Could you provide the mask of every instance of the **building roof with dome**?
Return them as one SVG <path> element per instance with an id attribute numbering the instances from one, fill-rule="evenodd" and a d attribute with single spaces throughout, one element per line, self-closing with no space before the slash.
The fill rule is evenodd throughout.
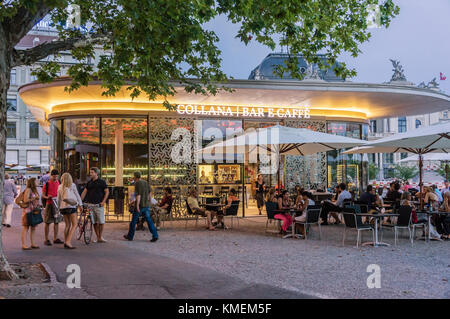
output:
<path id="1" fill-rule="evenodd" d="M 274 73 L 276 66 L 285 64 L 285 62 L 290 56 L 286 53 L 269 53 L 264 59 L 256 68 L 252 70 L 248 79 L 251 80 L 294 80 L 298 81 L 298 79 L 292 77 L 290 73 L 285 73 L 282 79 Z M 313 64 L 313 68 L 317 70 L 319 78 L 327 82 L 344 82 L 344 80 L 336 75 L 331 67 L 326 70 L 319 70 L 317 64 Z M 298 56 L 298 63 L 300 70 L 303 74 L 306 74 L 308 66 L 307 62 L 303 56 Z M 320 59 L 326 62 L 326 55 L 318 55 Z"/>

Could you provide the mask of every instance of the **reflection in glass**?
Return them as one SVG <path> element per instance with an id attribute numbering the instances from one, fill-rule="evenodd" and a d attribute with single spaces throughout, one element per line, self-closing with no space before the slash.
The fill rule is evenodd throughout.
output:
<path id="1" fill-rule="evenodd" d="M 333 188 L 340 183 L 346 183 L 349 190 L 357 192 L 362 184 L 360 184 L 362 171 L 361 160 L 361 154 L 342 154 L 341 151 L 327 151 L 328 163 L 328 187 Z M 333 122 L 328 124 L 328 133 L 358 139 L 367 138 L 367 125 L 363 125 L 355 123 L 349 123 Z"/>
<path id="2" fill-rule="evenodd" d="M 64 148 L 65 170 L 69 172 L 72 176 L 75 184 L 83 184 L 87 183 L 89 175 L 89 171 L 91 167 L 99 167 L 99 145 L 100 141 L 99 132 L 99 118 L 84 118 L 82 119 L 68 119 L 64 120 Z"/>
<path id="3" fill-rule="evenodd" d="M 102 178 L 104 178 L 108 185 L 115 186 L 120 186 L 129 185 L 135 171 L 140 171 L 144 179 L 148 179 L 148 143 L 147 118 L 102 118 Z"/>

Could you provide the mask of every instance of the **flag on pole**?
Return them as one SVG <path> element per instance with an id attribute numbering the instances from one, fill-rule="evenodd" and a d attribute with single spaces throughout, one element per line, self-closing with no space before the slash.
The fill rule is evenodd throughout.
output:
<path id="1" fill-rule="evenodd" d="M 446 76 L 441 72 L 440 73 L 440 79 L 441 81 L 446 80 Z"/>

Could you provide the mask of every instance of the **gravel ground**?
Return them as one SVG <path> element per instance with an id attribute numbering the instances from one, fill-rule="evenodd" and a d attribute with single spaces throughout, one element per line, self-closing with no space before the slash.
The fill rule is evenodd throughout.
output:
<path id="1" fill-rule="evenodd" d="M 176 222 L 160 231 L 160 239 L 155 245 L 148 242 L 151 236 L 148 232 L 138 231 L 133 243 L 121 239 L 128 229 L 127 223 L 108 224 L 105 231 L 109 240 L 150 253 L 164 256 L 207 267 L 241 279 L 248 283 L 256 283 L 267 284 L 325 298 L 450 298 L 450 290 L 448 281 L 450 276 L 450 243 L 433 241 L 429 243 L 417 240 L 412 248 L 406 235 L 400 238 L 399 246 L 356 248 L 356 231 L 348 232 L 346 247 L 342 247 L 342 238 L 343 226 L 322 226 L 322 240 L 318 240 L 317 228 L 314 226 L 309 240 L 289 239 L 281 239 L 279 235 L 264 233 L 265 221 L 264 217 L 241 220 L 239 229 L 207 231 L 201 222 L 196 229 L 192 221 L 185 231 L 183 222 Z M 371 264 L 378 264 L 381 270 L 381 288 L 368 289 L 367 284 L 368 273 L 366 268 Z M 385 231 L 383 241 L 393 244 L 393 231 Z M 370 241 L 370 235 L 366 232 L 363 236 L 363 241 Z"/>

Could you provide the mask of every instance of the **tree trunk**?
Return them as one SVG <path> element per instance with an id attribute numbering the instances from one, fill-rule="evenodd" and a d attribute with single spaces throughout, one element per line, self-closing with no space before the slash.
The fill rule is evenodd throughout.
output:
<path id="1" fill-rule="evenodd" d="M 11 51 L 8 45 L 3 29 L 0 26 L 0 188 L 0 220 L 2 216 L 3 196 L 3 190 L 5 167 L 6 141 L 7 129 L 6 125 L 7 109 L 7 92 L 9 88 L 10 80 Z M 18 278 L 18 277 L 10 266 L 3 251 L 2 236 L 2 227 L 0 224 L 0 280 L 10 280 Z"/>

